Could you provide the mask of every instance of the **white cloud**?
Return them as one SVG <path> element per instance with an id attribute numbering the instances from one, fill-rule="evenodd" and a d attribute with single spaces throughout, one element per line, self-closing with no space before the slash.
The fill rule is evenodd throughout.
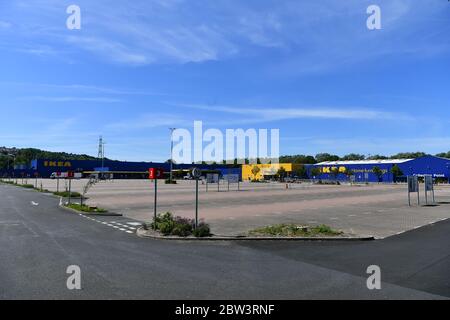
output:
<path id="1" fill-rule="evenodd" d="M 410 116 L 403 114 L 393 113 L 374 110 L 366 108 L 335 108 L 325 107 L 291 108 L 243 107 L 215 106 L 194 105 L 184 104 L 178 104 L 177 106 L 202 110 L 238 115 L 247 116 L 243 121 L 248 123 L 261 122 L 267 122 L 283 120 L 315 118 L 320 119 L 363 120 L 413 120 Z"/>
<path id="2" fill-rule="evenodd" d="M 42 83 L 24 82 L 20 82 L 0 81 L 0 85 L 5 86 L 9 86 L 17 88 L 21 88 L 25 92 L 35 91 L 34 90 L 41 92 L 44 90 L 50 90 L 54 93 L 55 91 L 76 94 L 97 93 L 115 95 L 125 95 L 150 96 L 163 96 L 167 94 L 152 91 L 150 90 L 135 90 L 127 88 L 123 88 L 100 86 L 96 85 L 80 84 L 58 84 Z"/>
<path id="3" fill-rule="evenodd" d="M 358 0 L 336 1 L 332 0 L 322 1 L 252 1 L 228 0 L 202 1 L 162 0 L 154 1 L 140 0 L 120 2 L 77 0 L 82 12 L 82 29 L 78 31 L 68 31 L 64 24 L 65 4 L 56 0 L 36 0 L 32 2 L 11 2 L 5 5 L 3 12 L 17 20 L 13 28 L 9 23 L 0 22 L 0 26 L 7 26 L 15 40 L 14 46 L 22 46 L 24 42 L 34 44 L 36 48 L 26 48 L 29 53 L 40 54 L 55 52 L 66 46 L 91 52 L 104 61 L 136 66 L 160 63 L 182 63 L 221 60 L 240 55 L 247 56 L 256 56 L 264 53 L 267 47 L 284 55 L 282 61 L 271 63 L 274 72 L 285 73 L 294 72 L 315 73 L 362 63 L 370 60 L 395 54 L 415 53 L 441 54 L 449 50 L 449 42 L 438 35 L 431 35 L 429 30 L 440 30 L 445 21 L 444 11 L 448 7 L 447 3 L 430 0 L 419 1 L 407 0 L 378 0 L 382 9 L 383 29 L 378 32 L 369 32 L 365 26 L 366 8 L 372 2 Z M 65 53 L 76 59 L 76 53 Z"/>
<path id="4" fill-rule="evenodd" d="M 119 130 L 121 131 L 126 130 L 133 130 L 148 129 L 160 127 L 183 126 L 192 125 L 192 122 L 190 122 L 183 117 L 171 114 L 153 113 L 144 114 L 134 118 L 110 123 L 105 126 L 106 129 Z"/>
<path id="5" fill-rule="evenodd" d="M 35 96 L 31 97 L 22 97 L 18 100 L 35 101 L 58 102 L 87 102 L 110 103 L 114 103 L 121 102 L 121 100 L 119 99 L 104 97 L 89 97 L 65 96 L 61 97 L 41 96 Z"/>

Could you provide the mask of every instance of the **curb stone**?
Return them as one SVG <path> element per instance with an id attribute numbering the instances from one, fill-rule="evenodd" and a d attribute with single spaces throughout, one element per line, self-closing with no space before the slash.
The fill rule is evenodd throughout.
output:
<path id="1" fill-rule="evenodd" d="M 119 216 L 123 216 L 122 214 L 110 212 L 102 213 L 98 213 L 92 212 L 94 213 L 80 211 L 67 207 L 62 204 L 59 204 L 59 207 L 65 210 L 80 214 L 80 213 L 85 215 L 88 216 L 111 216 L 115 217 Z"/>

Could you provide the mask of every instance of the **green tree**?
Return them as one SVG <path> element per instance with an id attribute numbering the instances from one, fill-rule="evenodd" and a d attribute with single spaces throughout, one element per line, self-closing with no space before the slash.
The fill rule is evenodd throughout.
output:
<path id="1" fill-rule="evenodd" d="M 403 153 L 399 153 L 391 156 L 390 159 L 413 159 L 421 157 L 427 155 L 426 153 L 422 152 L 405 152 Z"/>
<path id="2" fill-rule="evenodd" d="M 276 175 L 280 180 L 280 181 L 284 181 L 285 177 L 286 177 L 287 173 L 285 169 L 286 168 L 280 167 L 282 168 L 279 168 Z"/>
<path id="3" fill-rule="evenodd" d="M 450 158 L 450 151 L 446 152 L 444 152 L 436 154 L 437 157 Z"/>
<path id="4" fill-rule="evenodd" d="M 360 154 L 351 153 L 351 154 L 346 155 L 341 158 L 341 160 L 364 160 L 365 158 L 365 156 Z"/>
<path id="5" fill-rule="evenodd" d="M 402 171 L 398 165 L 396 163 L 390 170 L 391 174 L 392 173 L 394 181 L 396 181 L 397 178 L 404 175 Z"/>
<path id="6" fill-rule="evenodd" d="M 382 170 L 377 166 L 376 166 L 372 168 L 372 171 L 376 176 L 379 183 L 383 174 Z"/>
<path id="7" fill-rule="evenodd" d="M 332 155 L 328 153 L 320 153 L 315 156 L 315 159 L 318 163 L 328 161 L 336 161 L 340 160 L 339 156 L 335 155 Z"/>
<path id="8" fill-rule="evenodd" d="M 300 166 L 297 167 L 299 168 L 296 168 L 295 172 L 294 172 L 297 177 L 302 179 L 307 177 L 307 171 L 305 166 L 304 165 L 300 165 Z"/>
<path id="9" fill-rule="evenodd" d="M 368 157 L 367 156 L 367 160 L 381 160 L 390 159 L 387 157 L 382 155 L 376 154 L 377 155 L 372 155 Z"/>

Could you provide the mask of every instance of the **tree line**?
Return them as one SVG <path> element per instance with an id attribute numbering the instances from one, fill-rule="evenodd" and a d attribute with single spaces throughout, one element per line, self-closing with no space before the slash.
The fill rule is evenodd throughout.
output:
<path id="1" fill-rule="evenodd" d="M 94 160 L 98 158 L 83 154 L 77 154 L 62 152 L 56 152 L 46 151 L 34 148 L 12 148 L 0 147 L 0 169 L 12 169 L 14 165 L 29 165 L 31 161 L 35 159 L 58 160 Z"/>
<path id="2" fill-rule="evenodd" d="M 319 153 L 314 156 L 310 155 L 288 155 L 280 157 L 280 163 L 314 164 L 329 161 L 340 161 L 363 160 L 374 160 L 397 159 L 412 159 L 421 157 L 427 155 L 427 153 L 421 152 L 404 152 L 402 153 L 398 153 L 390 156 L 378 155 L 380 154 L 366 156 L 361 154 L 352 153 L 342 156 L 326 153 Z M 449 152 L 436 154 L 436 156 L 450 158 L 450 150 Z"/>
<path id="3" fill-rule="evenodd" d="M 4 169 L 11 168 L 15 165 L 29 165 L 32 160 L 36 159 L 59 160 L 94 160 L 98 158 L 91 156 L 84 154 L 77 154 L 62 152 L 54 152 L 42 150 L 34 148 L 12 148 L 0 147 L 0 169 Z M 388 159 L 399 159 L 416 158 L 427 155 L 425 152 L 404 152 L 389 156 L 379 155 L 380 154 L 366 156 L 361 154 L 351 153 L 343 156 L 327 153 L 319 153 L 314 156 L 312 155 L 284 155 L 279 158 L 279 163 L 314 164 L 327 161 L 371 160 Z M 250 163 L 249 159 L 245 159 L 242 161 L 238 161 L 238 159 L 234 159 L 234 165 L 229 165 L 232 167 L 239 166 L 239 163 Z M 436 154 L 436 156 L 450 158 L 450 151 Z M 256 163 L 262 163 L 258 158 Z M 221 163 L 216 164 L 225 164 L 226 160 Z"/>

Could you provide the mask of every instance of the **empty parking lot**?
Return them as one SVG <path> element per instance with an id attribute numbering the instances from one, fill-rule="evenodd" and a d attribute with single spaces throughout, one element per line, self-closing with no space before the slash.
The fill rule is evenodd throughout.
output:
<path id="1" fill-rule="evenodd" d="M 382 184 L 360 185 L 333 185 L 291 184 L 287 190 L 285 184 L 275 183 L 251 183 L 245 182 L 240 184 L 240 192 L 235 185 L 231 185 L 229 193 L 227 184 L 221 183 L 219 193 L 216 185 L 210 184 L 206 193 L 206 185 L 200 183 L 199 208 L 200 217 L 210 223 L 214 233 L 221 235 L 234 235 L 243 234 L 253 228 L 276 223 L 299 223 L 311 225 L 326 224 L 350 234 L 362 236 L 370 235 L 382 238 L 412 229 L 450 217 L 450 204 L 450 187 L 437 185 L 435 191 L 437 206 L 418 206 L 413 202 L 412 208 L 407 205 L 406 185 L 386 185 Z M 151 221 L 153 213 L 153 182 L 148 180 L 115 180 L 98 182 L 88 191 L 89 204 L 104 208 L 138 220 Z M 177 185 L 166 185 L 160 182 L 158 190 L 158 212 L 169 211 L 176 215 L 193 218 L 195 205 L 195 181 L 179 181 Z M 56 180 L 38 180 L 38 185 L 50 190 L 56 190 Z M 80 191 L 87 180 L 73 180 L 72 191 Z M 60 180 L 60 189 L 65 189 L 65 181 Z M 421 201 L 424 205 L 425 197 L 422 191 Z M 29 183 L 36 181 L 30 178 Z M 417 199 L 414 193 L 412 199 Z"/>

